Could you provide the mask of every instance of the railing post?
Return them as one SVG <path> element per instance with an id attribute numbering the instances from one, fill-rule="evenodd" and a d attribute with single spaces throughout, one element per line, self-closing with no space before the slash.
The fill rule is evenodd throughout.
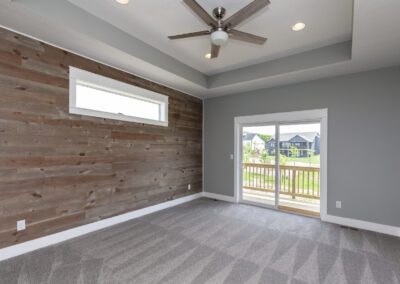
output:
<path id="1" fill-rule="evenodd" d="M 296 171 L 297 170 L 293 169 L 292 176 L 292 199 L 295 199 L 296 195 L 295 196 L 296 192 Z"/>

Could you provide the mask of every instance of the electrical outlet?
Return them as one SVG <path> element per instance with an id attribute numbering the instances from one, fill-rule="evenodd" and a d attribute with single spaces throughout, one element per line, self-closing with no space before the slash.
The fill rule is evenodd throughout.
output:
<path id="1" fill-rule="evenodd" d="M 336 201 L 336 208 L 340 208 L 338 209 L 342 208 L 342 206 L 341 201 Z"/>
<path id="2" fill-rule="evenodd" d="M 25 230 L 26 228 L 26 224 L 25 219 L 21 220 L 18 220 L 17 223 L 17 231 Z"/>
<path id="3" fill-rule="evenodd" d="M 188 190 L 191 190 L 191 184 L 188 184 Z"/>
<path id="4" fill-rule="evenodd" d="M 232 154 L 230 154 L 230 159 L 233 160 L 234 159 L 234 155 Z"/>

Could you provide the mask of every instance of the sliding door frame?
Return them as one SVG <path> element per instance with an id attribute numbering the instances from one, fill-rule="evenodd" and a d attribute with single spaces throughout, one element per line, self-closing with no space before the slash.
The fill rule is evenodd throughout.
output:
<path id="1" fill-rule="evenodd" d="M 314 110 L 296 111 L 292 112 L 276 113 L 256 115 L 235 117 L 234 122 L 234 199 L 236 203 L 243 202 L 242 197 L 242 154 L 242 139 L 243 127 L 249 126 L 266 125 L 275 125 L 275 133 L 276 139 L 279 139 L 279 126 L 282 124 L 319 122 L 321 127 L 320 132 L 320 143 L 321 147 L 320 160 L 321 173 L 320 178 L 321 185 L 320 200 L 320 216 L 323 221 L 327 214 L 327 146 L 328 109 L 316 109 Z M 274 209 L 278 208 L 279 194 L 279 186 L 276 184 L 280 182 L 278 177 L 275 184 L 275 206 L 269 206 L 265 205 L 265 207 L 269 207 Z M 279 158 L 278 151 L 275 151 L 276 167 L 276 175 L 279 175 Z M 279 143 L 278 140 L 275 146 L 278 147 Z M 246 203 L 252 203 L 246 201 Z"/>

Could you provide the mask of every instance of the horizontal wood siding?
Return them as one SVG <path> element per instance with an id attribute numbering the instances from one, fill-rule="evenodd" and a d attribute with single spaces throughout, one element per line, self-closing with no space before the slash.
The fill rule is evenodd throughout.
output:
<path id="1" fill-rule="evenodd" d="M 126 212 L 198 192 L 202 190 L 202 101 L 186 94 L 92 61 L 4 29 L 0 29 L 0 248 Z M 169 127 L 164 127 L 68 114 L 68 66 L 73 66 L 169 96 Z M 27 219 L 27 230 L 16 232 L 16 220 Z M 193 186 L 191 191 L 186 190 L 189 183 Z"/>

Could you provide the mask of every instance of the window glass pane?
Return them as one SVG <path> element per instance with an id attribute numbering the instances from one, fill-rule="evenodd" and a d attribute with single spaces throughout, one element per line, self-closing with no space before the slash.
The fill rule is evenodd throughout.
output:
<path id="1" fill-rule="evenodd" d="M 160 104 L 131 97 L 116 94 L 108 91 L 100 90 L 86 86 L 77 84 L 76 87 L 76 107 L 115 114 L 121 114 L 136 117 L 154 120 L 161 120 L 160 115 Z"/>

